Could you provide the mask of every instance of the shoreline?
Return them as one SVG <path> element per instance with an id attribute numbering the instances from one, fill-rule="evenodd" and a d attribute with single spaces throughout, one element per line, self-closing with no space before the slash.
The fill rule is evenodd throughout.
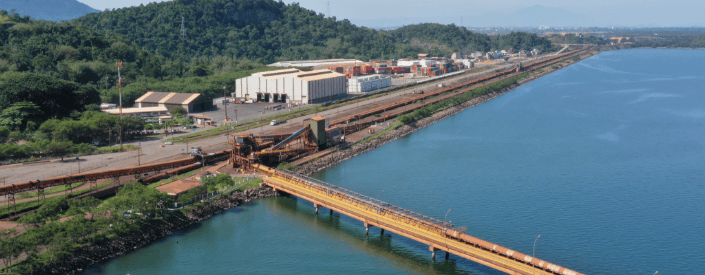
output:
<path id="1" fill-rule="evenodd" d="M 212 201 L 202 207 L 194 209 L 182 215 L 173 215 L 165 219 L 152 220 L 144 230 L 86 247 L 66 258 L 61 259 L 31 271 L 27 274 L 74 274 L 94 265 L 129 253 L 163 238 L 172 235 L 176 231 L 208 219 L 217 214 L 254 200 L 280 196 L 280 193 L 268 187 L 257 189 L 249 189 L 242 191 L 237 191 Z M 533 75 L 516 83 L 449 108 L 407 125 L 403 125 L 372 140 L 356 144 L 344 150 L 334 152 L 314 161 L 306 163 L 298 167 L 295 172 L 305 175 L 310 175 L 374 149 L 394 140 L 404 137 L 418 130 L 477 105 L 481 104 L 515 89 L 527 83 L 576 63 L 581 60 L 599 53 L 590 52 L 590 53 L 578 61 L 564 60 L 572 63 L 563 65 L 559 63 L 544 71 Z M 553 70 L 554 66 L 559 66 Z"/>
<path id="2" fill-rule="evenodd" d="M 255 200 L 280 196 L 279 193 L 268 187 L 256 189 L 249 189 L 242 191 L 237 191 L 212 201 L 202 207 L 193 209 L 183 215 L 175 214 L 163 219 L 150 220 L 143 230 L 85 247 L 69 256 L 33 270 L 26 274 L 75 274 L 102 262 L 130 253 L 165 237 L 172 235 L 177 231 L 208 219 L 215 215 L 222 213 L 228 210 Z"/>
<path id="3" fill-rule="evenodd" d="M 559 67 L 554 69 L 550 66 L 548 70 L 536 74 L 511 85 L 490 93 L 483 95 L 436 113 L 430 116 L 414 122 L 407 125 L 403 125 L 372 140 L 356 144 L 346 149 L 331 153 L 319 159 L 305 163 L 299 166 L 294 172 L 308 176 L 343 162 L 356 156 L 372 150 L 394 140 L 405 137 L 414 132 L 465 110 L 488 101 L 504 94 L 532 81 L 569 66 L 600 53 L 601 51 L 596 52 L 591 52 L 577 61 L 564 65 L 552 65 Z"/>

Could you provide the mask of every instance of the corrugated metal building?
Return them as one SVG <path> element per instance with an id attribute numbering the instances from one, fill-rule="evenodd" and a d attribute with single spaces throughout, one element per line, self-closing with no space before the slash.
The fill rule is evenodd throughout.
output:
<path id="1" fill-rule="evenodd" d="M 180 106 L 187 110 L 189 113 L 206 111 L 213 107 L 212 100 L 207 99 L 199 93 L 186 93 L 164 92 L 159 92 L 149 91 L 135 101 L 135 107 L 139 108 L 154 107 L 166 107 L 167 110 L 171 110 L 174 106 Z"/>
<path id="2" fill-rule="evenodd" d="M 391 78 L 386 77 L 378 75 L 367 76 L 355 77 L 351 78 L 348 82 L 348 92 L 351 93 L 367 92 L 391 86 Z"/>
<path id="3" fill-rule="evenodd" d="M 306 72 L 302 72 L 296 69 L 281 70 L 257 73 L 247 77 L 236 80 L 236 97 L 246 100 L 252 99 L 257 101 L 295 103 L 304 104 L 314 103 L 334 98 L 346 93 L 345 89 L 347 82 L 346 75 L 329 70 L 317 70 Z"/>

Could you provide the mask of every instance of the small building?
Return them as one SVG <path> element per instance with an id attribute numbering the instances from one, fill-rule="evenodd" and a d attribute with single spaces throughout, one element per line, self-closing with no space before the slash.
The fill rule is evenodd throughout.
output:
<path id="1" fill-rule="evenodd" d="M 367 92 L 388 87 L 391 86 L 391 78 L 378 75 L 372 75 L 368 76 L 353 77 L 348 80 L 348 93 L 354 93 Z"/>
<path id="2" fill-rule="evenodd" d="M 169 112 L 167 108 L 163 106 L 155 106 L 157 107 L 134 108 L 122 108 L 122 116 L 140 117 L 144 118 L 151 117 L 159 117 L 169 115 Z M 120 115 L 120 108 L 115 108 L 117 109 L 112 109 L 104 110 L 104 112 L 115 115 Z"/>
<path id="3" fill-rule="evenodd" d="M 430 55 L 430 54 L 423 53 L 419 53 L 418 56 L 419 59 L 425 59 L 431 56 Z"/>
<path id="4" fill-rule="evenodd" d="M 164 92 L 159 92 L 149 91 L 135 101 L 135 107 L 140 108 L 161 106 L 167 108 L 168 111 L 177 106 L 181 106 L 190 113 L 207 111 L 213 108 L 213 104 L 212 99 L 207 99 L 199 93 L 186 93 Z"/>
<path id="5" fill-rule="evenodd" d="M 308 125 L 311 129 L 315 138 L 317 146 L 324 146 L 328 143 L 325 126 L 326 122 L 325 118 L 318 116 L 313 117 L 313 118 L 305 120 L 305 125 Z"/>
<path id="6" fill-rule="evenodd" d="M 462 59 L 464 58 L 464 54 L 463 56 L 460 52 L 454 52 L 453 54 L 452 52 L 451 59 Z"/>
<path id="7" fill-rule="evenodd" d="M 188 115 L 188 118 L 194 121 L 194 124 L 201 125 L 212 125 L 212 118 L 204 115 Z"/>

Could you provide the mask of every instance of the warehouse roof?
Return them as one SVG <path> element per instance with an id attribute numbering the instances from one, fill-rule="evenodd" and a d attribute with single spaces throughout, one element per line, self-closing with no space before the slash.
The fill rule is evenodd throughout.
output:
<path id="1" fill-rule="evenodd" d="M 343 77 L 346 75 L 329 70 L 316 70 L 314 71 L 313 71 L 302 73 L 297 74 L 296 77 L 301 79 L 302 80 L 307 81 L 311 81 L 332 78 L 339 77 Z"/>
<path id="2" fill-rule="evenodd" d="M 159 92 L 149 91 L 135 101 L 137 103 L 148 103 L 171 104 L 186 105 L 191 103 L 201 95 L 200 93 L 186 93 L 164 92 Z"/>
<path id="3" fill-rule="evenodd" d="M 282 61 L 267 65 L 270 67 L 310 67 L 325 66 L 329 66 L 333 64 L 341 64 L 360 63 L 364 62 L 359 60 L 353 59 L 324 59 L 322 60 L 311 60 L 289 61 Z"/>
<path id="4" fill-rule="evenodd" d="M 166 107 L 162 106 L 158 106 L 156 107 L 134 108 L 123 108 L 122 111 L 123 114 L 148 113 L 155 112 L 167 112 L 168 110 Z M 117 109 L 113 109 L 103 110 L 106 112 L 112 114 L 119 114 L 120 112 L 118 107 Z"/>
<path id="5" fill-rule="evenodd" d="M 300 70 L 296 69 L 282 69 L 284 70 L 279 70 L 264 72 L 256 73 L 252 75 L 258 75 L 263 77 L 267 77 L 285 74 L 288 74 L 300 72 Z"/>

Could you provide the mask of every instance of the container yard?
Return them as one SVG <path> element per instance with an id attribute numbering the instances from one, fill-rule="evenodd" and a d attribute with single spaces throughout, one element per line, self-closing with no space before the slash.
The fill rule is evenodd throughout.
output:
<path id="1" fill-rule="evenodd" d="M 375 90 L 390 87 L 392 82 L 391 78 L 379 75 L 372 75 L 368 76 L 351 77 L 348 81 L 348 93 L 356 93 L 367 92 Z"/>

